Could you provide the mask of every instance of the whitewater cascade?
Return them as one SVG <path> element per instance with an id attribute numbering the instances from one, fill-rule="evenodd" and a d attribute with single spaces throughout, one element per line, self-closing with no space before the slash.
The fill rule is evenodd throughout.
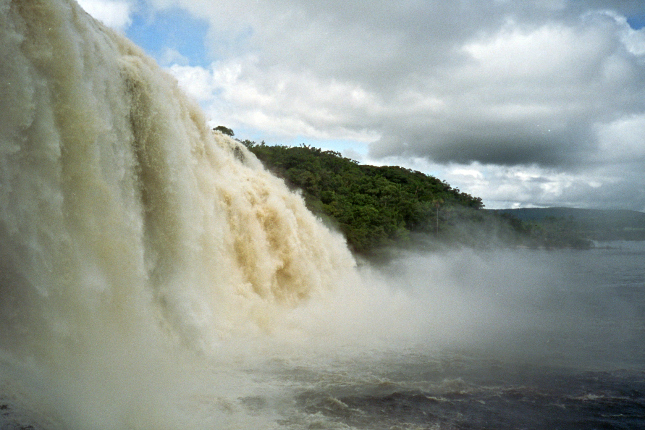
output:
<path id="1" fill-rule="evenodd" d="M 125 381 L 140 370 L 139 363 L 157 355 L 160 349 L 180 344 L 216 357 L 220 340 L 244 334 L 270 331 L 283 312 L 332 287 L 355 263 L 341 236 L 330 231 L 306 209 L 301 198 L 264 170 L 259 161 L 235 140 L 212 132 L 198 106 L 182 94 L 176 82 L 132 43 L 91 18 L 71 0 L 0 0 L 0 359 L 4 365 L 1 394 L 19 404 L 32 378 L 52 391 L 41 399 L 52 410 L 66 407 L 55 395 L 69 396 L 67 408 L 80 408 L 78 402 L 132 402 L 137 395 L 124 392 L 138 383 Z M 66 427 L 90 428 L 95 418 L 98 428 L 125 428 L 124 421 L 92 411 L 87 417 L 64 420 Z M 109 399 L 94 393 L 93 387 L 113 383 L 118 394 Z M 35 401 L 25 393 L 25 403 Z"/>

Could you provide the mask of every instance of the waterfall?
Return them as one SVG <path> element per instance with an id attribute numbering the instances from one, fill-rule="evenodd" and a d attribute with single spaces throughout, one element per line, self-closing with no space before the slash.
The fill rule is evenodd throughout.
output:
<path id="1" fill-rule="evenodd" d="M 71 0 L 0 0 L 0 361 L 3 365 L 2 393 L 7 401 L 29 408 L 40 402 L 50 419 L 58 413 L 64 428 L 137 428 L 141 425 L 119 418 L 110 402 L 155 410 L 154 400 L 141 401 L 142 392 L 162 384 L 156 376 L 176 366 L 172 360 L 156 358 L 182 348 L 210 357 L 221 355 L 221 340 L 267 332 L 280 323 L 284 313 L 333 288 L 343 273 L 352 272 L 355 263 L 341 236 L 329 230 L 305 208 L 302 198 L 262 168 L 258 160 L 234 139 L 211 131 L 198 105 L 183 94 L 176 82 L 131 42 L 91 18 Z"/>

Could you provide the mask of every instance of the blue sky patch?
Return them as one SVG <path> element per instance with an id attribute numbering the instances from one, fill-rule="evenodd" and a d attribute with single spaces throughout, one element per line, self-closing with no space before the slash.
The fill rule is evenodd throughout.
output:
<path id="1" fill-rule="evenodd" d="M 126 32 L 127 37 L 143 48 L 147 53 L 155 58 L 160 64 L 164 65 L 168 49 L 175 50 L 184 57 L 188 59 L 188 65 L 195 66 L 207 66 L 211 62 L 205 45 L 205 41 L 209 26 L 206 20 L 196 19 L 186 11 L 178 8 L 173 8 L 157 12 L 153 15 L 134 15 L 132 24 Z"/>
<path id="2" fill-rule="evenodd" d="M 627 18 L 628 23 L 633 29 L 638 30 L 644 27 L 645 27 L 645 14 L 640 14 L 642 15 L 632 16 Z"/>

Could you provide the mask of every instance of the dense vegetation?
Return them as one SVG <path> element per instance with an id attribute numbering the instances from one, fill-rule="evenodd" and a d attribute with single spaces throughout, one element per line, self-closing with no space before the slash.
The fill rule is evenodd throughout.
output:
<path id="1" fill-rule="evenodd" d="M 591 242 L 568 230 L 566 223 L 523 221 L 508 213 L 484 210 L 481 198 L 469 195 L 432 176 L 397 166 L 380 166 L 362 165 L 334 151 L 326 151 L 303 144 L 297 147 L 260 144 L 246 140 L 241 142 L 274 174 L 284 179 L 288 186 L 301 191 L 309 209 L 344 234 L 350 247 L 356 253 L 371 256 L 392 245 L 434 248 L 447 245 L 482 246 L 576 247 L 587 248 Z M 232 129 L 218 130 L 233 137 Z"/>
<path id="2" fill-rule="evenodd" d="M 326 151 L 304 145 L 297 147 L 258 145 L 250 141 L 243 141 L 245 145 L 275 174 L 285 179 L 288 185 L 302 190 L 307 205 L 312 211 L 333 224 L 344 233 L 350 245 L 356 252 L 363 253 L 400 241 L 409 241 L 411 232 L 436 233 L 457 220 L 459 211 L 465 209 L 477 210 L 483 207 L 481 199 L 460 191 L 434 177 L 400 167 L 360 165 L 355 161 L 344 157 L 338 152 Z"/>

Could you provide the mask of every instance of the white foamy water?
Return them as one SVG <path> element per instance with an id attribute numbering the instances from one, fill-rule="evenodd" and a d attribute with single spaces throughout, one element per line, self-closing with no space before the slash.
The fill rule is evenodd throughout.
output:
<path id="1" fill-rule="evenodd" d="M 223 396 L 245 388 L 214 371 L 220 362 L 251 355 L 256 339 L 274 331 L 300 330 L 297 320 L 287 321 L 294 308 L 326 294 L 354 271 L 355 263 L 340 235 L 331 232 L 305 209 L 301 199 L 263 169 L 258 161 L 234 140 L 211 132 L 199 108 L 182 94 L 175 81 L 131 43 L 93 20 L 72 1 L 1 1 L 0 6 L 0 140 L 1 344 L 5 373 L 5 396 L 36 414 L 61 423 L 62 428 L 162 428 L 182 428 L 202 414 L 186 412 L 176 423 L 168 409 L 190 410 L 189 404 L 210 401 L 189 399 L 203 384 Z"/>

